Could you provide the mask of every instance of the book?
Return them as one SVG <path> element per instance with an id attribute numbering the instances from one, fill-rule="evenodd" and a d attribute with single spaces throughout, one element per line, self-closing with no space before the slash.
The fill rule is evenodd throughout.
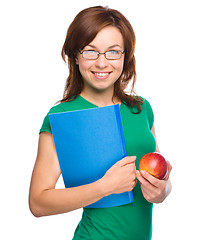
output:
<path id="1" fill-rule="evenodd" d="M 57 154 L 64 183 L 66 188 L 80 186 L 94 182 L 103 177 L 108 169 L 118 161 L 127 156 L 119 105 L 114 105 L 103 107 L 97 107 L 89 109 L 79 110 L 67 112 L 49 114 L 50 122 L 54 141 Z M 99 208 L 112 207 L 127 204 L 133 202 L 134 200 L 132 191 L 118 194 L 113 194 L 104 197 L 98 201 L 85 207 L 89 208 Z"/>

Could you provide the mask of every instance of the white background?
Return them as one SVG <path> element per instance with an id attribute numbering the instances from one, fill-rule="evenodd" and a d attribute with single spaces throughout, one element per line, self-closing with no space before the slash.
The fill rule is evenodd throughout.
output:
<path id="1" fill-rule="evenodd" d="M 153 240 L 201 239 L 199 232 L 200 225 L 199 218 L 201 213 L 200 208 L 200 174 L 201 162 L 200 153 L 201 119 L 200 115 L 201 45 L 201 18 L 199 1 L 171 0 L 167 1 L 155 0 L 94 1 L 40 0 L 29 1 L 17 0 L 19 1 L 9 0 L 0 2 L 0 86 L 1 108 L 0 126 L 1 140 L 1 164 L 0 173 L 1 195 L 0 199 L 1 239 L 71 239 L 75 228 L 81 216 L 82 211 L 78 210 L 70 213 L 55 216 L 36 218 L 31 215 L 28 206 L 28 194 L 31 175 L 37 153 L 38 133 L 45 115 L 55 102 L 61 99 L 66 78 L 68 74 L 67 66 L 63 62 L 60 54 L 68 26 L 79 11 L 87 7 L 101 4 L 121 11 L 130 21 L 135 31 L 137 40 L 136 46 L 137 78 L 136 92 L 149 100 L 154 110 L 156 130 L 160 149 L 163 154 L 171 163 L 173 167 L 171 176 L 173 187 L 171 195 L 162 204 L 154 205 L 153 220 Z M 64 187 L 61 178 L 57 187 Z"/>

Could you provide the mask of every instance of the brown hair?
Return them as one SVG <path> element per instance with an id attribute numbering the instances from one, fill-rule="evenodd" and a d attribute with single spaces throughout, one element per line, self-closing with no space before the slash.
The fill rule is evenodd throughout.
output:
<path id="1" fill-rule="evenodd" d="M 75 99 L 81 92 L 84 86 L 82 77 L 80 73 L 78 65 L 76 63 L 76 58 L 78 51 L 83 49 L 87 45 L 94 39 L 99 31 L 108 26 L 113 26 L 119 29 L 122 35 L 124 41 L 125 53 L 124 65 L 123 70 L 121 75 L 114 85 L 114 96 L 118 97 L 122 101 L 126 104 L 132 107 L 136 106 L 139 113 L 141 110 L 141 105 L 143 101 L 141 98 L 133 94 L 134 92 L 134 85 L 136 81 L 136 67 L 134 54 L 135 46 L 135 35 L 132 27 L 128 20 L 118 11 L 107 7 L 98 6 L 92 7 L 82 10 L 75 18 L 69 27 L 67 33 L 65 41 L 62 50 L 62 58 L 66 63 L 66 56 L 68 57 L 69 75 L 67 79 L 64 91 L 63 98 L 61 102 L 69 101 Z M 131 91 L 131 95 L 126 94 L 124 91 L 133 78 Z"/>

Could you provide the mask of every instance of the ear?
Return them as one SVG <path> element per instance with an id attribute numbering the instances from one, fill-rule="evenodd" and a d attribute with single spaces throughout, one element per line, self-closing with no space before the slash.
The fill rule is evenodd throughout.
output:
<path id="1" fill-rule="evenodd" d="M 77 57 L 75 59 L 77 65 L 79 65 L 79 61 Z"/>
<path id="2" fill-rule="evenodd" d="M 75 59 L 76 64 L 79 65 L 79 61 L 78 54 Z"/>

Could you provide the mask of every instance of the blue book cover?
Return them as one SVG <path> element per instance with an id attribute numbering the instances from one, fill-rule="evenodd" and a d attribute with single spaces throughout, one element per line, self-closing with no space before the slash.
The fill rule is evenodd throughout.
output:
<path id="1" fill-rule="evenodd" d="M 119 104 L 114 105 L 83 110 L 79 110 L 61 113 L 49 114 L 50 123 L 54 140 L 61 171 L 65 186 L 67 188 L 79 186 L 94 182 L 103 177 L 107 170 L 118 161 L 127 156 L 120 111 Z M 90 205 L 86 206 L 88 208 L 101 208 L 117 206 L 127 204 L 134 201 L 132 191 L 118 194 L 111 194 Z"/>

